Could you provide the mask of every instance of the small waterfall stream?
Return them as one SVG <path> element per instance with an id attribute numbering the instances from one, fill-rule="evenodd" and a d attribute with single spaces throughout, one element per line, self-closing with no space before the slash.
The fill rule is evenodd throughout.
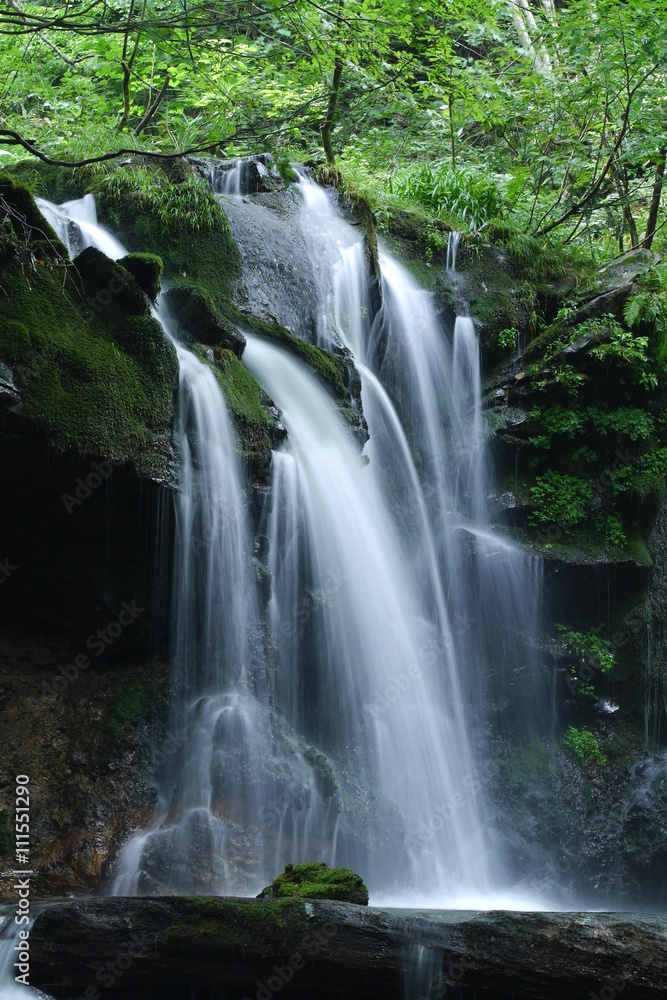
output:
<path id="1" fill-rule="evenodd" d="M 26 974 L 19 957 L 19 947 L 25 944 L 26 939 L 21 939 L 20 932 L 29 932 L 34 921 L 34 917 L 27 923 L 16 924 L 16 905 L 0 905 L 0 1000 L 52 1000 L 47 994 L 36 988 L 25 985 L 25 981 L 17 982 L 16 977 Z M 29 937 L 26 950 L 29 955 Z M 29 970 L 27 974 L 29 981 Z"/>

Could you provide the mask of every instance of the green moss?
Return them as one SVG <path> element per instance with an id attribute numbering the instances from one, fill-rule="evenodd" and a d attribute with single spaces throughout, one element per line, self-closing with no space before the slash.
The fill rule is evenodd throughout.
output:
<path id="1" fill-rule="evenodd" d="M 216 375 L 228 406 L 233 414 L 242 445 L 241 449 L 244 459 L 250 463 L 264 465 L 268 460 L 275 436 L 275 422 L 263 408 L 268 400 L 260 386 L 251 374 L 232 352 L 226 349 L 219 349 L 215 351 L 216 363 Z"/>
<path id="2" fill-rule="evenodd" d="M 106 716 L 103 723 L 104 743 L 102 754 L 103 761 L 108 763 L 113 754 L 117 752 L 122 743 L 124 734 L 130 728 L 153 718 L 157 711 L 153 688 L 149 684 L 139 682 L 122 690 L 109 701 L 106 707 Z"/>
<path id="3" fill-rule="evenodd" d="M 41 258 L 22 250 L 25 244 L 17 233 L 15 245 L 0 258 L 0 284 L 6 295 L 0 294 L 0 358 L 12 366 L 15 382 L 23 401 L 23 417 L 31 429 L 45 434 L 55 448 L 130 461 L 146 474 L 159 474 L 166 463 L 177 370 L 176 352 L 150 317 L 123 316 L 123 309 L 103 308 L 84 319 L 80 291 L 75 284 L 73 267 L 61 257 Z M 3 196 L 12 198 L 12 192 L 5 186 Z M 137 305 L 131 295 L 131 309 Z M 125 292 L 116 297 L 119 303 Z"/>
<path id="4" fill-rule="evenodd" d="M 348 393 L 345 383 L 346 375 L 346 363 L 343 357 L 312 345 L 296 337 L 280 325 L 252 317 L 239 314 L 240 323 L 250 331 L 281 344 L 298 356 L 325 382 L 329 384 L 336 394 L 347 401 Z"/>
<path id="5" fill-rule="evenodd" d="M 635 533 L 626 540 L 625 548 L 628 554 L 639 566 L 648 567 L 652 566 L 652 559 L 648 549 L 644 540 L 639 534 Z"/>
<path id="6" fill-rule="evenodd" d="M 205 288 L 220 309 L 227 304 L 234 284 L 241 276 L 241 259 L 222 208 L 207 184 L 200 178 L 190 175 L 184 180 L 175 175 L 173 181 L 163 170 L 133 166 L 120 168 L 93 182 L 92 189 L 97 199 L 100 216 L 118 233 L 120 240 L 133 250 L 157 253 L 163 261 L 165 277 L 173 284 L 199 285 Z"/>
<path id="7" fill-rule="evenodd" d="M 200 285 L 187 285 L 181 284 L 169 289 L 166 294 L 167 303 L 173 309 L 183 334 L 192 341 L 216 346 L 220 345 L 232 349 L 240 358 L 245 343 L 238 329 L 239 313 L 230 302 L 225 302 L 225 313 L 219 309 L 206 289 Z"/>
<path id="8" fill-rule="evenodd" d="M 303 902 L 294 899 L 264 901 L 249 899 L 205 897 L 193 897 L 185 901 L 185 922 L 168 928 L 166 935 L 168 940 L 200 940 L 204 938 L 217 940 L 221 945 L 272 956 L 286 954 L 297 949 L 306 929 L 306 917 Z"/>
<path id="9" fill-rule="evenodd" d="M 322 861 L 298 865 L 287 865 L 283 873 L 275 878 L 269 887 L 263 890 L 262 895 L 277 899 L 293 898 L 308 899 L 328 899 L 367 905 L 369 896 L 367 888 L 360 877 L 349 868 L 331 868 Z"/>
<path id="10" fill-rule="evenodd" d="M 81 197 L 84 193 L 91 174 L 91 168 L 85 169 L 53 167 L 32 158 L 7 167 L 7 172 L 13 180 L 21 183 L 36 197 L 42 197 L 58 203 Z"/>
<path id="11" fill-rule="evenodd" d="M 8 858 L 15 852 L 15 837 L 9 825 L 9 813 L 5 810 L 0 810 L 0 858 Z"/>
<path id="12" fill-rule="evenodd" d="M 12 363 L 27 359 L 31 346 L 31 339 L 27 328 L 25 324 L 17 320 L 5 319 L 0 326 L 0 354 L 7 362 Z"/>
<path id="13" fill-rule="evenodd" d="M 265 396 L 259 384 L 248 370 L 229 349 L 222 349 L 216 352 L 216 372 L 227 403 L 233 414 L 244 422 L 267 426 L 272 422 L 264 409 L 262 401 Z"/>
<path id="14" fill-rule="evenodd" d="M 164 266 L 161 258 L 151 253 L 133 253 L 122 258 L 118 263 L 134 277 L 142 290 L 154 302 L 160 293 L 160 281 Z"/>

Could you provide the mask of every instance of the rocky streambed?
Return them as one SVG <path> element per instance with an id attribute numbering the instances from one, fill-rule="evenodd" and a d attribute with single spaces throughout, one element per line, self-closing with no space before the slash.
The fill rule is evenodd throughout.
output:
<path id="1" fill-rule="evenodd" d="M 553 1000 L 587 998 L 637 1000 L 664 997 L 667 990 L 667 919 L 645 914 L 613 913 L 544 913 L 400 910 L 375 908 L 324 900 L 168 897 L 160 898 L 95 898 L 51 902 L 37 917 L 31 933 L 31 983 L 58 997 L 158 1000 L 268 999 L 274 996 L 338 998 L 393 998 L 407 1000 L 435 997 Z"/>

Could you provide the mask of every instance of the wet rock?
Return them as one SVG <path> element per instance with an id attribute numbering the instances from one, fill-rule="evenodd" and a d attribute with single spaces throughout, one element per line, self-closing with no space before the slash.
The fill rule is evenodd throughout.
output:
<path id="1" fill-rule="evenodd" d="M 237 160 L 218 161 L 212 160 L 196 160 L 196 164 L 202 173 L 210 179 L 213 187 L 218 193 L 234 195 L 251 195 L 279 190 L 283 189 L 283 181 L 276 169 L 271 154 L 267 153 Z"/>
<path id="2" fill-rule="evenodd" d="M 209 294 L 200 286 L 178 286 L 170 289 L 165 293 L 165 300 L 176 316 L 184 333 L 193 340 L 210 346 L 222 346 L 232 351 L 240 359 L 245 345 L 245 339 L 235 324 L 222 314 Z"/>
<path id="3" fill-rule="evenodd" d="M 158 256 L 148 253 L 136 253 L 127 255 L 119 260 L 118 264 L 133 275 L 143 292 L 148 296 L 151 301 L 155 302 L 160 292 L 160 281 L 163 269 L 163 263 Z"/>
<path id="4" fill-rule="evenodd" d="M 382 910 L 329 901 L 167 897 L 158 899 L 95 899 L 55 903 L 39 914 L 31 932 L 31 985 L 74 993 L 97 981 L 98 971 L 116 963 L 114 976 L 107 976 L 105 995 L 111 1000 L 174 1000 L 194 991 L 201 997 L 224 995 L 230 1000 L 275 994 L 298 998 L 312 997 L 403 1000 L 407 960 L 422 945 L 440 990 L 452 990 L 462 1000 L 488 995 L 497 1000 L 584 1000 L 621 991 L 624 1000 L 657 1000 L 663 996 L 667 972 L 667 923 L 664 918 L 637 914 L 477 912 Z"/>

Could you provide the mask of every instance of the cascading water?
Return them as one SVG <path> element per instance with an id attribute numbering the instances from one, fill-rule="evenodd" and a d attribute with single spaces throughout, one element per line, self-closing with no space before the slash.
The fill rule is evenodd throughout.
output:
<path id="1" fill-rule="evenodd" d="M 426 608 L 406 566 L 396 530 L 372 472 L 362 464 L 354 439 L 326 390 L 309 371 L 285 351 L 249 335 L 244 361 L 281 409 L 288 432 L 287 452 L 280 457 L 268 533 L 270 551 L 278 552 L 281 541 L 290 565 L 282 567 L 275 556 L 273 607 L 284 609 L 295 589 L 295 565 L 310 588 L 321 592 L 328 577 L 341 581 L 335 591 L 307 623 L 308 629 L 291 635 L 278 684 L 288 684 L 284 699 L 292 704 L 291 725 L 325 747 L 344 779 L 351 771 L 363 788 L 380 794 L 374 809 L 384 811 L 383 826 L 391 824 L 395 840 L 364 859 L 363 869 L 373 887 L 409 884 L 425 893 L 429 885 L 460 893 L 484 889 L 483 851 L 475 798 L 477 783 L 473 778 L 455 672 L 424 661 L 423 651 L 439 641 L 438 622 Z M 344 856 L 354 855 L 352 836 L 363 818 L 352 813 L 344 818 L 351 829 Z M 401 696 L 379 711 L 373 706 L 392 696 L 396 686 Z M 308 664 L 295 691 L 294 664 Z"/>
<path id="2" fill-rule="evenodd" d="M 420 874 L 429 869 L 430 901 L 450 899 L 464 883 L 471 892 L 485 882 L 483 815 L 478 803 L 449 815 L 433 835 L 434 803 L 457 800 L 456 781 L 471 774 L 465 719 L 474 699 L 495 713 L 535 719 L 538 703 L 535 655 L 529 644 L 539 617 L 539 563 L 491 529 L 486 504 L 488 477 L 484 448 L 479 349 L 473 321 L 458 316 L 451 339 L 444 336 L 430 298 L 386 252 L 380 254 L 384 301 L 383 313 L 372 315 L 364 246 L 359 234 L 336 211 L 329 194 L 302 175 L 300 185 L 304 200 L 301 221 L 318 287 L 316 342 L 330 348 L 341 343 L 352 352 L 362 379 L 364 412 L 371 436 L 365 451 L 371 463 L 362 477 L 362 508 L 371 509 L 370 494 L 379 498 L 383 514 L 373 516 L 373 527 L 380 525 L 385 558 L 393 548 L 401 563 L 401 601 L 418 644 L 417 663 L 438 667 L 421 685 L 429 704 L 412 711 L 405 693 L 380 722 L 395 742 L 398 757 L 382 756 L 383 740 L 366 742 L 366 755 L 377 763 L 376 784 L 421 835 L 408 842 L 417 848 L 409 884 L 419 892 Z M 338 720 L 344 714 L 345 694 L 329 692 L 335 677 L 349 699 L 350 680 L 340 668 L 367 623 L 395 617 L 379 607 L 378 586 L 364 579 L 372 533 L 350 545 L 355 530 L 339 528 L 352 506 L 342 499 L 328 513 L 318 506 L 318 497 L 335 495 L 333 486 L 313 488 L 305 456 L 317 453 L 317 442 L 308 435 L 316 403 L 296 414 L 292 390 L 298 377 L 288 358 L 252 339 L 245 361 L 283 410 L 290 437 L 274 478 L 274 509 L 268 530 L 271 550 L 288 546 L 289 567 L 273 556 L 272 627 L 276 630 L 288 590 L 294 595 L 299 572 L 317 589 L 326 564 L 318 548 L 323 540 L 336 537 L 336 556 L 351 551 L 350 579 L 361 582 L 361 593 L 341 612 L 342 597 L 298 638 L 282 644 L 282 677 L 291 678 L 290 699 L 294 707 L 294 678 L 307 660 L 327 665 L 325 694 L 318 693 L 313 680 L 302 694 L 301 720 L 293 715 L 295 726 L 306 726 L 309 712 L 320 720 L 334 704 Z M 397 660 L 364 646 L 353 682 L 391 685 L 387 664 Z M 412 770 L 425 789 L 424 803 L 402 803 L 400 786 Z M 423 759 L 425 745 L 448 761 L 435 782 L 415 763 Z M 457 851 L 450 841 L 475 830 L 474 851 Z M 493 881 L 498 889 L 505 881 L 496 858 Z M 401 645 L 392 637 L 389 644 L 401 663 Z M 243 226 L 238 222 L 236 235 L 243 248 Z M 345 649 L 335 648 L 344 627 Z M 291 495 L 280 493 L 289 478 Z M 434 728 L 430 725 L 429 710 L 434 708 Z M 298 449 L 290 467 L 290 448 Z M 454 246 L 448 260 L 455 266 Z"/>
<path id="3" fill-rule="evenodd" d="M 180 345 L 174 325 L 159 306 L 157 314 L 179 353 L 180 372 L 176 437 L 181 487 L 177 501 L 172 633 L 174 667 L 171 729 L 179 745 L 158 776 L 159 803 L 153 827 L 128 841 L 118 865 L 114 892 L 255 892 L 287 863 L 319 859 L 360 869 L 373 892 L 440 905 L 483 899 L 504 881 L 497 862 L 487 868 L 490 841 L 471 749 L 471 700 L 480 696 L 495 705 L 514 671 L 533 677 L 521 631 L 531 632 L 538 591 L 531 561 L 490 529 L 485 500 L 487 482 L 477 340 L 472 321 L 459 317 L 451 340 L 444 336 L 430 299 L 386 253 L 381 256 L 385 306 L 379 311 L 369 289 L 368 259 L 359 233 L 336 212 L 328 194 L 303 177 L 297 188 L 304 201 L 296 226 L 237 196 L 226 202 L 248 276 L 263 289 L 257 300 L 302 336 L 330 348 L 342 343 L 354 356 L 362 379 L 364 412 L 371 435 L 363 457 L 335 402 L 308 369 L 277 346 L 249 336 L 244 361 L 283 412 L 289 440 L 274 455 L 270 498 L 261 517 L 271 589 L 265 616 L 258 600 L 248 508 L 226 407 L 213 370 Z M 117 259 L 126 250 L 98 225 L 90 196 L 78 203 L 39 205 L 72 252 L 92 244 Z M 287 233 L 309 250 L 310 272 L 267 267 L 244 239 L 247 217 L 284 241 Z M 305 294 L 297 306 L 286 276 L 292 274 Z"/>
<path id="4" fill-rule="evenodd" d="M 180 367 L 176 443 L 179 459 L 172 623 L 173 680 L 174 694 L 170 729 L 179 752 L 170 755 L 158 779 L 159 803 L 152 828 L 130 839 L 121 855 L 113 888 L 115 894 L 146 892 L 256 892 L 269 876 L 289 861 L 308 860 L 314 855 L 333 862 L 339 806 L 324 757 L 313 754 L 275 712 L 270 702 L 262 627 L 259 621 L 251 539 L 234 433 L 214 371 L 181 345 L 174 322 L 159 301 L 156 315 L 176 348 Z M 90 196 L 59 206 L 40 200 L 40 208 L 72 253 L 93 245 L 115 259 L 124 256 L 127 250 L 97 223 L 94 199 Z"/>

